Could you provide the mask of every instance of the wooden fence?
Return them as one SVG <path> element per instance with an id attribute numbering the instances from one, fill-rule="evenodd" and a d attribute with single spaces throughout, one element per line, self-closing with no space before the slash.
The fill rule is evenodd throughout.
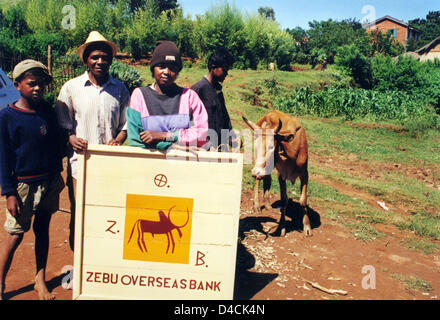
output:
<path id="1" fill-rule="evenodd" d="M 85 66 L 81 62 L 67 59 L 64 57 L 56 57 L 52 56 L 51 50 L 49 45 L 47 56 L 35 56 L 24 55 L 20 53 L 9 55 L 2 51 L 0 51 L 0 68 L 7 73 L 12 72 L 13 68 L 21 61 L 28 59 L 33 59 L 41 62 L 48 66 L 49 71 L 55 80 L 47 87 L 48 92 L 58 91 L 65 82 L 81 74 L 85 71 Z"/>

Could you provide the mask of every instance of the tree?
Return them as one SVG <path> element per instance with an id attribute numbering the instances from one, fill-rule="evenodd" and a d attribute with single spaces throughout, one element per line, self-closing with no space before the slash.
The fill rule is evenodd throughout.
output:
<path id="1" fill-rule="evenodd" d="M 372 75 L 371 59 L 363 54 L 357 45 L 353 44 L 345 45 L 338 48 L 337 54 L 335 57 L 335 62 L 337 67 L 350 76 L 351 76 L 356 84 L 365 89 L 371 89 Z"/>
<path id="2" fill-rule="evenodd" d="M 157 5 L 159 12 L 161 12 L 169 10 L 175 10 L 179 8 L 179 3 L 178 5 L 177 0 L 154 0 L 154 1 Z"/>
<path id="3" fill-rule="evenodd" d="M 418 41 L 416 43 L 412 42 L 409 45 L 408 50 L 412 50 L 420 48 L 427 44 L 439 36 L 440 36 L 440 11 L 431 11 L 426 15 L 426 19 L 418 19 L 410 20 L 409 23 L 411 26 L 421 31 L 422 33 L 422 38 Z"/>
<path id="4" fill-rule="evenodd" d="M 329 63 L 333 63 L 338 48 L 342 46 L 357 42 L 365 43 L 362 39 L 367 39 L 366 33 L 361 24 L 355 20 L 348 19 L 340 21 L 335 21 L 330 19 L 326 21 L 315 21 L 309 22 L 310 29 L 307 31 L 307 35 L 309 43 L 308 45 L 312 48 L 322 49 L 324 50 Z"/>
<path id="5" fill-rule="evenodd" d="M 384 33 L 377 30 L 369 32 L 370 41 L 372 48 L 370 56 L 373 56 L 377 54 L 380 54 L 388 56 L 396 56 L 405 52 L 404 46 L 399 42 L 389 33 Z"/>
<path id="6" fill-rule="evenodd" d="M 260 15 L 269 20 L 271 20 L 275 21 L 275 13 L 273 8 L 269 7 L 265 6 L 267 7 L 259 7 L 258 12 Z"/>
<path id="7" fill-rule="evenodd" d="M 142 10 L 148 7 L 154 6 L 156 8 L 158 16 L 163 11 L 180 9 L 177 0 L 111 0 L 110 2 L 114 5 L 121 2 L 125 2 L 128 7 L 132 13 Z"/>
<path id="8" fill-rule="evenodd" d="M 10 37 L 19 37 L 29 33 L 30 31 L 25 18 L 25 11 L 23 7 L 19 6 L 11 6 L 11 7 L 1 12 L 2 14 L 0 21 L 0 28 L 6 31 Z"/>
<path id="9" fill-rule="evenodd" d="M 292 37 L 295 41 L 296 43 L 301 44 L 307 41 L 307 31 L 300 27 L 295 27 L 297 28 L 291 29 L 287 28 L 286 30 Z"/>

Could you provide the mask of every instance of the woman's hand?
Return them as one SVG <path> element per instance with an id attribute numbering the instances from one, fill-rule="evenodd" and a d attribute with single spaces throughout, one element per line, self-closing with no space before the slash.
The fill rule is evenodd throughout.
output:
<path id="1" fill-rule="evenodd" d="M 166 132 L 161 132 L 149 131 L 150 130 L 140 133 L 140 139 L 146 144 L 150 144 L 157 143 L 161 141 L 166 141 L 167 139 L 168 133 Z"/>
<path id="2" fill-rule="evenodd" d="M 77 137 L 76 135 L 70 135 L 69 138 L 69 142 L 72 146 L 73 150 L 76 152 L 82 152 L 87 150 L 88 146 L 88 141 Z"/>

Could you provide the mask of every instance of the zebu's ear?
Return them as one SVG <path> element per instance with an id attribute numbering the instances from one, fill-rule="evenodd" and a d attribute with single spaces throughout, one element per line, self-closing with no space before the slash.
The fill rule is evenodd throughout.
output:
<path id="1" fill-rule="evenodd" d="M 256 124 L 246 118 L 247 117 L 242 116 L 243 121 L 250 127 L 250 129 L 254 131 L 255 130 L 261 129 L 256 125 Z"/>

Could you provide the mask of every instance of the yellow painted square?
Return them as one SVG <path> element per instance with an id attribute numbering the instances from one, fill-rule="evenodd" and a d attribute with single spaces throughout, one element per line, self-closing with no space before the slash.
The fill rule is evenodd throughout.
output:
<path id="1" fill-rule="evenodd" d="M 126 200 L 126 209 L 123 258 L 129 260 L 184 264 L 189 264 L 189 259 L 191 238 L 193 205 L 193 199 L 184 198 L 149 196 L 128 194 Z"/>

